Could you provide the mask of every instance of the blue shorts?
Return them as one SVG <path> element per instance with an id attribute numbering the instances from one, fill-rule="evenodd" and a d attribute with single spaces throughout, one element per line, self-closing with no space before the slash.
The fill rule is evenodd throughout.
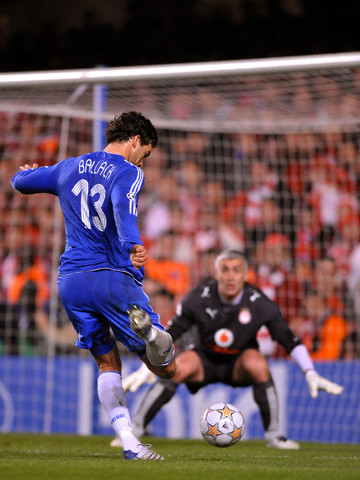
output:
<path id="1" fill-rule="evenodd" d="M 126 312 L 130 304 L 135 304 L 148 313 L 153 324 L 160 329 L 165 330 L 159 321 L 159 316 L 152 309 L 149 303 L 149 299 L 141 287 L 130 275 L 117 271 L 105 270 L 88 272 L 81 272 L 58 277 L 58 286 L 60 298 L 69 318 L 78 334 L 76 345 L 80 348 L 89 349 L 93 355 L 102 355 L 108 353 L 114 346 L 114 340 L 111 334 L 111 330 L 115 338 L 127 347 L 129 351 L 137 353 L 140 358 L 145 353 L 145 342 L 133 332 L 130 326 L 128 317 Z"/>

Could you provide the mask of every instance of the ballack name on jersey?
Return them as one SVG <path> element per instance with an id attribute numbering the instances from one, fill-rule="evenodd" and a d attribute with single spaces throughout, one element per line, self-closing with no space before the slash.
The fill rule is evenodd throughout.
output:
<path id="1" fill-rule="evenodd" d="M 104 177 L 105 179 L 109 179 L 113 171 L 115 170 L 116 166 L 112 164 L 109 164 L 105 161 L 98 161 L 95 165 L 95 161 L 88 158 L 84 161 L 82 158 L 79 162 L 79 174 L 87 173 L 100 175 Z"/>

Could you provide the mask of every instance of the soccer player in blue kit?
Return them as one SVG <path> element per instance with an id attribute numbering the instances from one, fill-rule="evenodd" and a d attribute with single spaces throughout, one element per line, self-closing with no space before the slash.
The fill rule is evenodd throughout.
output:
<path id="1" fill-rule="evenodd" d="M 101 403 L 109 415 L 113 428 L 123 444 L 125 459 L 163 460 L 162 456 L 141 443 L 134 434 L 122 384 L 121 361 L 115 341 L 110 332 L 132 352 L 136 353 L 151 371 L 162 378 L 172 378 L 176 370 L 173 341 L 159 321 L 159 317 L 152 309 L 142 287 L 142 282 L 147 253 L 139 234 L 137 222 L 137 209 L 139 196 L 144 181 L 143 168 L 144 160 L 156 146 L 158 141 L 157 132 L 151 121 L 138 112 L 126 112 L 112 119 L 105 131 L 107 145 L 104 150 L 66 159 L 51 167 L 43 167 L 24 165 L 11 181 L 13 187 L 24 194 L 49 193 L 58 196 L 64 216 L 66 232 L 66 248 L 60 259 L 58 274 L 58 288 L 62 303 L 78 335 L 77 346 L 90 350 L 99 368 L 98 395 Z"/>

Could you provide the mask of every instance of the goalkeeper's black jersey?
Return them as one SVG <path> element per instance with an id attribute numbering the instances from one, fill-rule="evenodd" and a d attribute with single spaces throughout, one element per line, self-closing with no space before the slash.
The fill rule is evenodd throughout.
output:
<path id="1" fill-rule="evenodd" d="M 301 343 L 291 330 L 276 303 L 271 300 L 259 289 L 245 282 L 240 304 L 232 305 L 222 303 L 218 294 L 216 279 L 210 281 L 203 283 L 191 290 L 178 306 L 175 316 L 168 325 L 167 329 L 175 342 L 186 332 L 195 330 L 191 327 L 196 326 L 199 338 L 194 339 L 195 346 L 210 354 L 224 356 L 236 356 L 247 348 L 258 348 L 256 337 L 258 331 L 264 324 L 268 329 L 272 338 L 285 348 L 286 352 L 290 353 L 293 348 Z"/>

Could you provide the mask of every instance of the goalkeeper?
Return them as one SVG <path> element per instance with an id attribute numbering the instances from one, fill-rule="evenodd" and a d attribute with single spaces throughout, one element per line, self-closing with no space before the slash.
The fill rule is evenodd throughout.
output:
<path id="1" fill-rule="evenodd" d="M 147 393 L 133 419 L 133 427 L 139 436 L 143 435 L 146 427 L 162 406 L 174 396 L 178 384 L 185 383 L 191 393 L 195 393 L 205 385 L 221 382 L 237 388 L 252 385 L 254 398 L 259 408 L 265 432 L 265 441 L 267 446 L 282 449 L 299 449 L 299 443 L 289 439 L 279 431 L 279 409 L 277 393 L 266 358 L 259 352 L 256 336 L 259 329 L 264 325 L 268 328 L 273 339 L 283 346 L 286 351 L 305 375 L 311 397 L 316 398 L 320 389 L 335 395 L 342 393 L 342 387 L 322 377 L 315 371 L 313 363 L 306 348 L 290 329 L 276 304 L 255 287 L 245 282 L 247 270 L 247 262 L 240 252 L 229 250 L 221 253 L 215 260 L 215 278 L 194 288 L 183 300 L 177 308 L 176 314 L 167 328 L 174 341 L 180 339 L 183 345 L 176 358 L 177 370 L 172 380 L 158 380 Z M 156 380 L 146 368 L 141 368 L 124 380 L 124 388 L 134 392 L 141 384 Z M 112 446 L 120 446 L 119 438 L 112 440 Z M 195 333 L 201 331 L 201 337 Z"/>

